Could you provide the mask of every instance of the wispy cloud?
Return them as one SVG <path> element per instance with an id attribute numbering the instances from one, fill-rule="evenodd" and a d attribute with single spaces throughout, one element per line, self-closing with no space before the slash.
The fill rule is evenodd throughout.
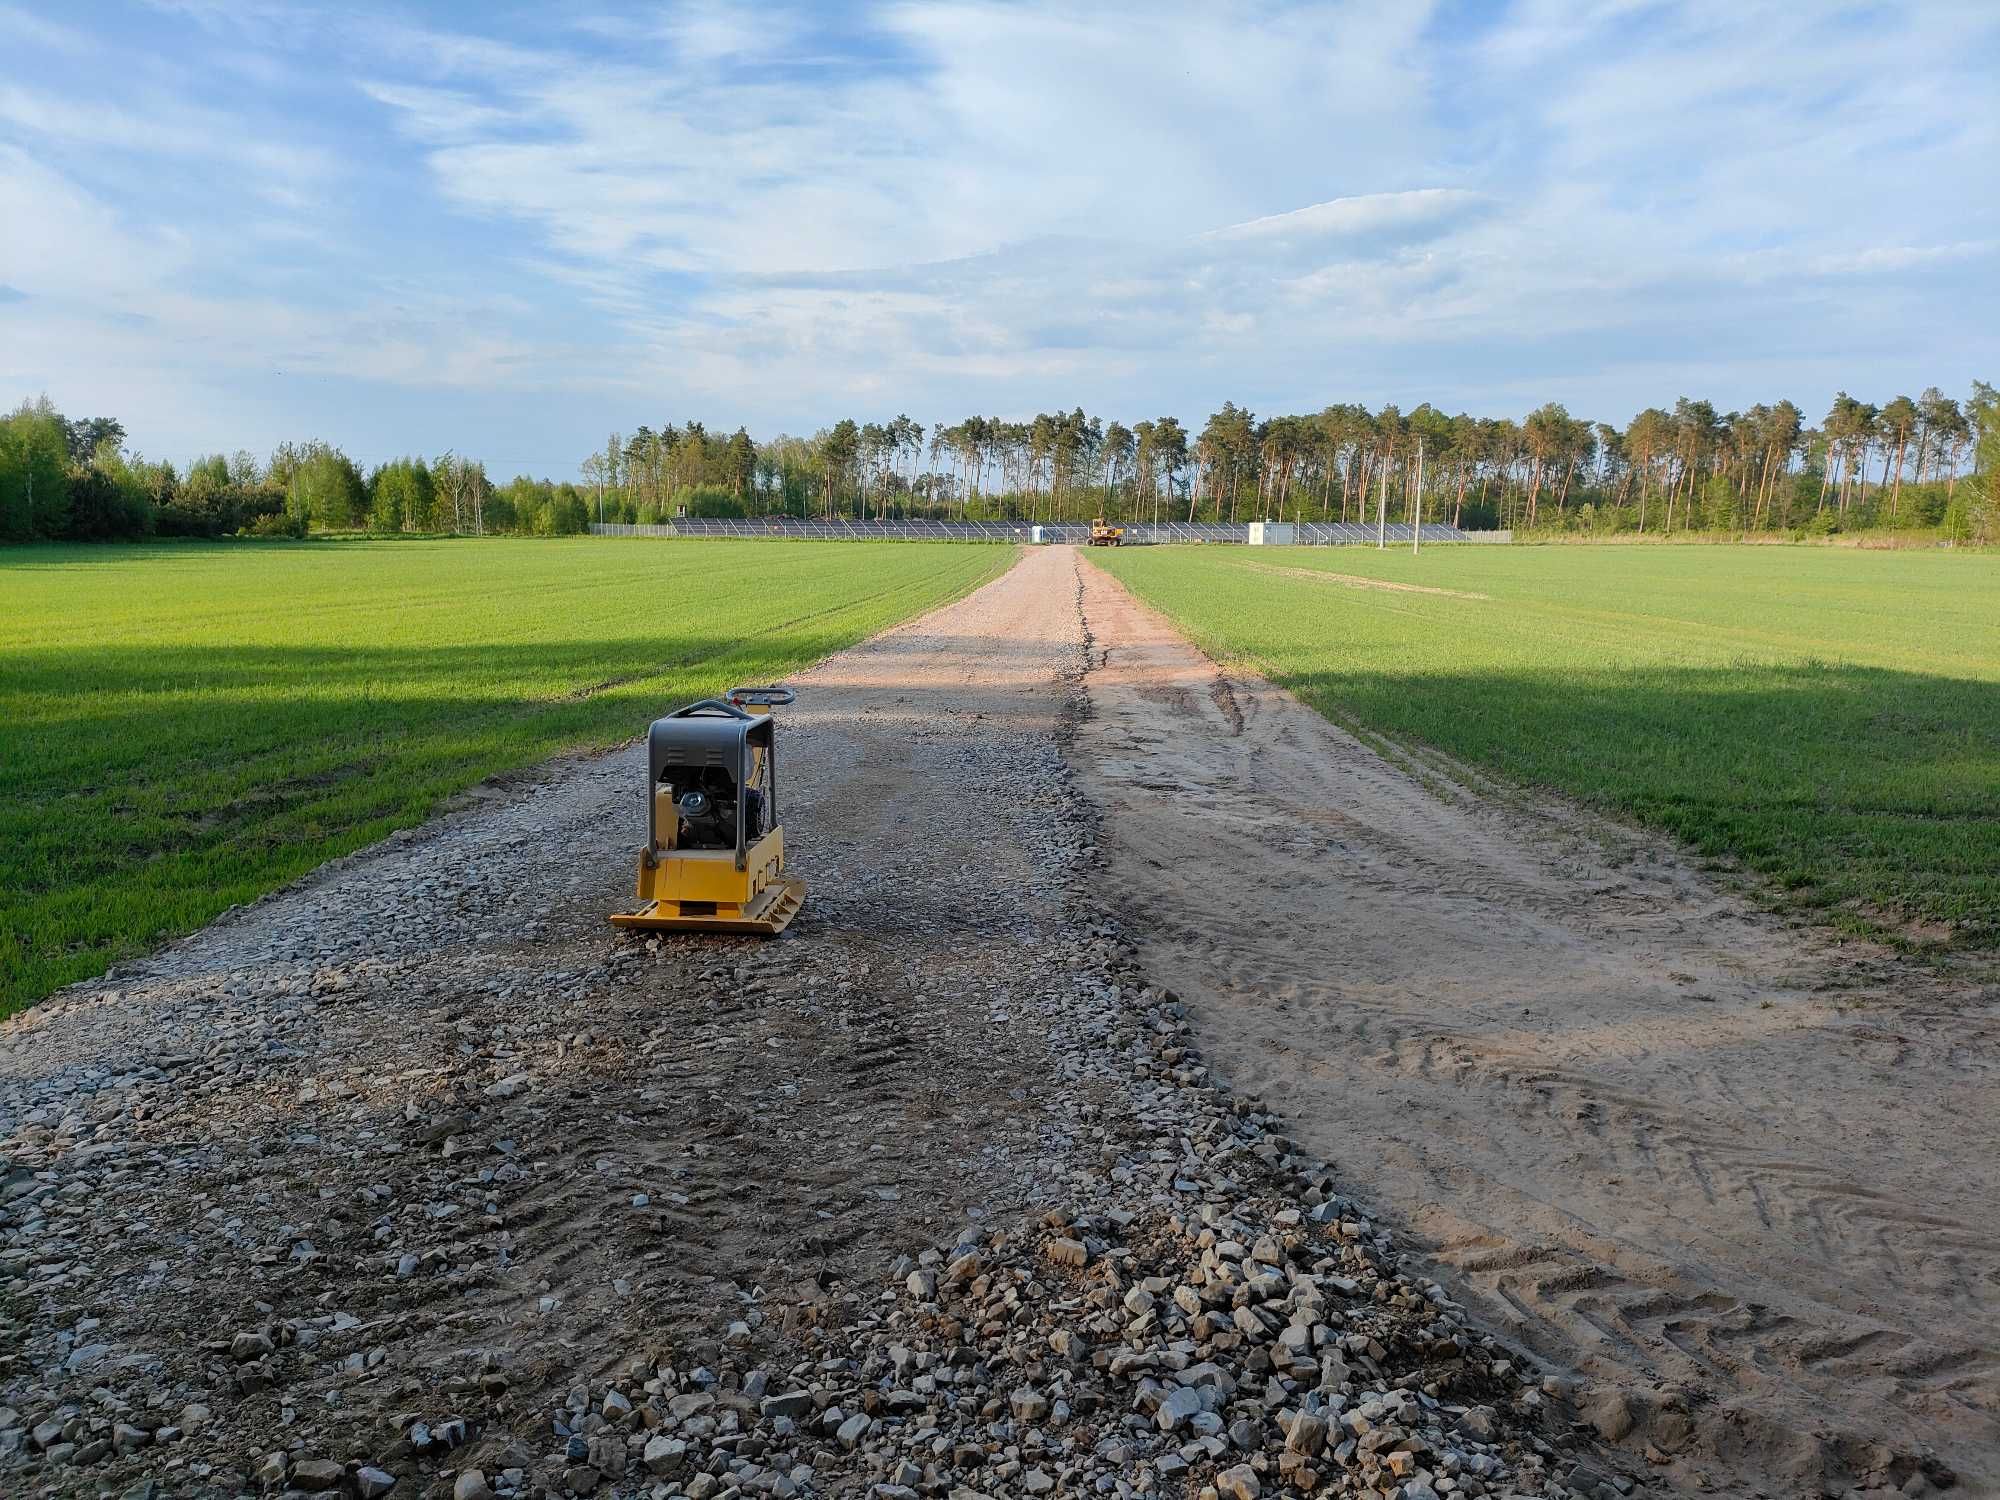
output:
<path id="1" fill-rule="evenodd" d="M 0 4 L 0 37 L 10 37 L 18 44 L 31 45 L 39 49 L 74 54 L 89 50 L 91 43 L 86 33 L 33 14 L 16 6 Z"/>
<path id="2" fill-rule="evenodd" d="M 333 170 L 333 156 L 324 149 L 265 139 L 244 131 L 241 122 L 220 111 L 157 98 L 144 111 L 104 101 L 86 103 L 48 91 L 0 84 L 0 122 L 42 141 L 103 148 L 146 156 L 178 156 L 202 162 L 235 164 L 294 183 L 322 178 Z"/>
<path id="3" fill-rule="evenodd" d="M 1197 418 L 1224 397 L 1281 405 L 1430 397 L 1490 410 L 1525 392 L 1610 418 L 1690 388 L 1739 404 L 1828 379 L 1856 387 L 1970 378 L 1995 316 L 2000 206 L 1979 188 L 2000 143 L 1988 80 L 2000 54 L 2000 13 L 1977 0 L 1829 11 L 1770 0 L 1522 0 L 1494 9 L 1361 3 L 1070 6 L 895 0 L 850 11 L 705 3 L 573 13 L 491 12 L 429 22 L 261 0 L 159 0 L 133 34 L 0 6 L 0 33 L 24 61 L 0 70 L 0 221 L 32 227 L 0 236 L 1 331 L 16 335 L 0 378 L 88 382 L 116 360 L 143 424 L 144 374 L 211 392 L 202 444 L 246 412 L 288 409 L 294 426 L 362 425 L 361 446 L 395 443 L 425 417 L 454 424 L 458 446 L 500 443 L 534 401 L 561 451 L 666 409 L 798 430 L 875 402 L 940 414 L 1072 404 Z M 1843 316 L 1865 288 L 1874 324 Z"/>
<path id="4" fill-rule="evenodd" d="M 1927 268 L 1943 267 L 2000 257 L 2000 242 L 1985 240 L 1921 246 L 1912 245 L 1876 246 L 1843 254 L 1815 257 L 1811 263 L 1816 273 L 1833 276 L 1894 274 Z"/>

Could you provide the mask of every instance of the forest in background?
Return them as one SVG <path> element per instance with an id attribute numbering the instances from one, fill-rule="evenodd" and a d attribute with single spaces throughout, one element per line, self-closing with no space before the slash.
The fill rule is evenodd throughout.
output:
<path id="1" fill-rule="evenodd" d="M 699 421 L 616 435 L 579 464 L 577 480 L 522 475 L 496 486 L 479 461 L 452 452 L 396 459 L 365 471 L 336 446 L 320 441 L 282 444 L 264 460 L 246 451 L 202 457 L 182 472 L 132 451 L 116 418 L 69 419 L 41 398 L 0 419 L 0 541 L 91 540 L 146 536 L 303 535 L 310 533 L 576 535 L 595 520 L 647 524 L 689 515 L 1082 521 L 1101 514 L 1117 520 L 1409 520 L 1416 515 L 1473 529 L 1510 528 L 1523 535 L 1828 534 L 1886 529 L 1931 532 L 1958 542 L 2000 540 L 2000 509 L 1977 476 L 2000 471 L 2000 405 L 1993 387 L 1978 381 L 1964 402 L 1933 389 L 1874 405 L 1840 393 L 1816 427 L 1790 400 L 1725 413 L 1696 398 L 1640 412 L 1624 428 L 1576 417 L 1552 402 L 1517 420 L 1338 403 L 1316 413 L 1263 418 L 1228 401 L 1195 433 L 1173 416 L 1127 424 L 1070 410 L 1016 422 L 978 416 L 927 426 L 903 414 L 881 422 L 839 421 L 810 438 L 711 432 Z"/>

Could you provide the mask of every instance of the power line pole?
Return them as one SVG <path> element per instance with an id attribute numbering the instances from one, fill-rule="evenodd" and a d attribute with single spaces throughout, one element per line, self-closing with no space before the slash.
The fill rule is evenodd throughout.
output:
<path id="1" fill-rule="evenodd" d="M 1412 540 L 1413 556 L 1417 553 L 1422 522 L 1424 464 L 1424 447 L 1420 439 L 1418 450 L 1417 482 Z"/>
<path id="2" fill-rule="evenodd" d="M 1386 546 L 1386 487 L 1388 458 L 1386 453 L 1380 468 L 1378 494 L 1378 550 L 1384 550 Z"/>

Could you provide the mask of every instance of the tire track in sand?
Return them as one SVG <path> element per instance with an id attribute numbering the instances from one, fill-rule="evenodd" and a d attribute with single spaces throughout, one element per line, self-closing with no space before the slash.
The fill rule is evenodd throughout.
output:
<path id="1" fill-rule="evenodd" d="M 1441 1270 L 1510 1334 L 1587 1379 L 1582 1415 L 1613 1437 L 1648 1445 L 1684 1477 L 1726 1475 L 1783 1490 L 1881 1478 L 1879 1445 L 1939 1455 L 1978 1493 L 2000 1485 L 2000 1006 L 1883 955 L 1824 945 L 1733 900 L 1656 840 L 1527 797 L 1481 798 L 1426 753 L 1419 781 L 1263 680 L 1224 673 L 1096 568 L 1083 568 L 1085 620 L 1098 648 L 1074 759 L 1105 814 L 1104 847 L 1146 962 L 1191 1001 L 1217 1071 L 1294 1120 L 1299 1137 L 1432 1246 Z"/>

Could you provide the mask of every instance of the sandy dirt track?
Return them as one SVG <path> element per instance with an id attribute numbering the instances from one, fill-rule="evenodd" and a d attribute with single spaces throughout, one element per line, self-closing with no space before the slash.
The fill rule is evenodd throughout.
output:
<path id="1" fill-rule="evenodd" d="M 1076 764 L 1101 812 L 1115 890 L 1149 971 L 1172 978 L 1218 1071 L 1284 1116 L 1366 1199 L 1431 1245 L 1442 1273 L 1518 1339 L 1629 1394 L 1592 1412 L 1607 1434 L 1681 1453 L 1676 1470 L 1807 1486 L 1864 1456 L 1871 1442 L 1938 1452 L 1973 1494 L 2000 1490 L 2000 1003 L 1992 991 L 1946 984 L 1886 956 L 1837 947 L 1754 912 L 1657 843 L 1565 809 L 1499 793 L 1437 758 L 1401 751 L 1395 764 L 1255 676 L 1221 671 L 1108 577 L 1088 567 L 1083 605 L 1096 650 Z M 1659 1402 L 1676 1388 L 1696 1398 L 1691 1444 L 1686 1415 Z"/>

